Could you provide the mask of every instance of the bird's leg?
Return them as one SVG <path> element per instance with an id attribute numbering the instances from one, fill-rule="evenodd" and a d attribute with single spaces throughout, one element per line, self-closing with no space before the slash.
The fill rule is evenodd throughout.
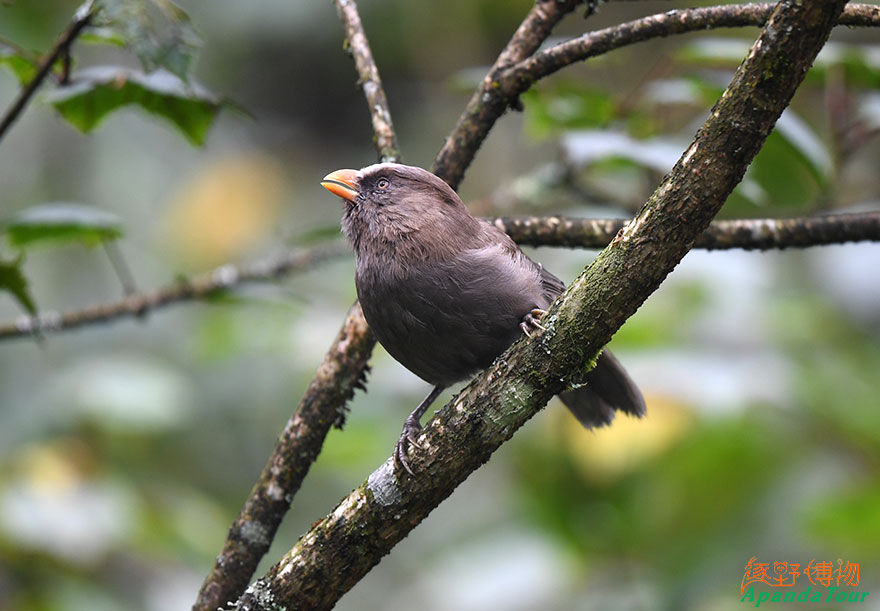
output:
<path id="1" fill-rule="evenodd" d="M 540 324 L 540 320 L 546 313 L 546 311 L 538 308 L 533 309 L 524 316 L 522 322 L 520 323 L 520 327 L 527 336 L 531 338 L 532 336 L 530 331 L 536 329 L 545 330 L 545 327 Z"/>
<path id="2" fill-rule="evenodd" d="M 409 465 L 407 454 L 410 445 L 421 448 L 417 439 L 421 430 L 420 419 L 425 412 L 445 388 L 444 386 L 437 385 L 431 391 L 411 413 L 405 420 L 402 432 L 395 447 L 393 456 L 395 463 L 403 467 L 410 475 L 415 475 Z"/>

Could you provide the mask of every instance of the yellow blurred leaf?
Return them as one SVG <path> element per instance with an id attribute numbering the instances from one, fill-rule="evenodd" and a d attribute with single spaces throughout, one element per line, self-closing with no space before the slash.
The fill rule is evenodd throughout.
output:
<path id="1" fill-rule="evenodd" d="M 566 409 L 557 410 L 557 418 L 566 420 L 562 428 L 562 439 L 577 468 L 588 481 L 607 482 L 623 476 L 665 452 L 677 442 L 691 427 L 695 419 L 693 413 L 682 404 L 661 396 L 646 396 L 647 414 L 642 420 L 618 413 L 610 427 L 598 428 L 591 431 L 585 430 Z"/>
<path id="2" fill-rule="evenodd" d="M 275 227 L 284 193 L 284 175 L 276 160 L 256 153 L 215 161 L 191 179 L 176 195 L 164 220 L 164 231 L 172 250 L 186 266 L 201 268 L 239 259 L 254 249 Z"/>
<path id="3" fill-rule="evenodd" d="M 96 459 L 91 449 L 80 440 L 73 438 L 60 438 L 47 443 L 30 445 L 21 450 L 15 460 L 15 470 L 21 479 L 33 490 L 53 491 L 61 489 L 71 489 L 77 486 L 97 468 Z"/>

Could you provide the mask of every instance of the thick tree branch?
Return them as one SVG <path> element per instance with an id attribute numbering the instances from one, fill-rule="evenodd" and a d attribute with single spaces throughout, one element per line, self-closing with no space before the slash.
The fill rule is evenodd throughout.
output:
<path id="1" fill-rule="evenodd" d="M 762 250 L 806 247 L 862 241 L 880 241 L 880 212 L 865 212 L 786 219 L 744 219 L 713 221 L 706 230 L 696 238 L 692 248 L 713 250 L 728 249 Z M 502 217 L 489 220 L 521 245 L 590 248 L 604 248 L 626 224 L 625 220 L 592 219 L 551 216 L 547 217 Z"/>
<path id="2" fill-rule="evenodd" d="M 276 279 L 293 272 L 307 269 L 326 260 L 346 254 L 347 250 L 340 244 L 331 244 L 298 251 L 287 251 L 244 265 L 227 264 L 194 278 L 182 280 L 150 292 L 134 293 L 119 301 L 89 307 L 67 313 L 47 312 L 34 317 L 22 316 L 12 323 L 0 324 L 0 340 L 6 339 L 38 336 L 48 332 L 68 331 L 91 325 L 108 323 L 124 318 L 140 318 L 154 310 L 185 301 L 208 298 L 233 289 L 244 283 Z"/>
<path id="3" fill-rule="evenodd" d="M 452 132 L 434 160 L 432 172 L 456 189 L 480 146 L 497 119 L 504 111 L 511 101 L 499 98 L 494 92 L 497 73 L 530 56 L 550 34 L 557 23 L 585 0 L 538 0 L 533 8 L 523 21 L 497 59 L 471 98 Z"/>
<path id="4" fill-rule="evenodd" d="M 331 425 L 341 426 L 344 421 L 345 408 L 356 388 L 363 388 L 375 340 L 367 325 L 359 304 L 355 303 L 351 308 L 340 330 L 279 439 L 265 467 L 230 530 L 222 550 L 205 580 L 193 607 L 193 611 L 214 611 L 240 596 L 269 547 L 281 522 L 312 464 L 317 459 Z M 400 157 L 386 98 L 354 0 L 335 0 L 371 113 L 378 156 L 382 161 L 397 161 Z"/>
<path id="5" fill-rule="evenodd" d="M 353 0 L 336 0 L 337 11 L 346 31 L 346 45 L 353 55 L 361 86 L 370 111 L 375 141 L 381 161 L 396 162 L 400 160 L 400 154 L 387 100 L 376 65 L 359 16 L 356 4 Z"/>
<path id="6" fill-rule="evenodd" d="M 58 59 L 67 52 L 75 39 L 90 23 L 97 11 L 93 6 L 93 2 L 89 1 L 82 5 L 76 12 L 72 21 L 55 42 L 51 50 L 40 64 L 36 73 L 29 83 L 23 87 L 18 96 L 0 120 L 0 140 L 4 136 L 10 127 L 17 119 L 41 84 L 50 73 L 53 66 Z"/>
<path id="7" fill-rule="evenodd" d="M 542 322 L 546 328 L 539 336 L 518 341 L 470 384 L 425 427 L 413 456 L 417 477 L 404 477 L 391 458 L 298 541 L 295 547 L 238 601 L 237 609 L 328 609 L 505 441 L 557 393 L 578 382 L 609 338 L 657 287 L 684 256 L 697 236 L 704 231 L 738 182 L 802 80 L 844 6 L 846 0 L 782 0 L 689 148 L 638 214 L 553 305 Z"/>

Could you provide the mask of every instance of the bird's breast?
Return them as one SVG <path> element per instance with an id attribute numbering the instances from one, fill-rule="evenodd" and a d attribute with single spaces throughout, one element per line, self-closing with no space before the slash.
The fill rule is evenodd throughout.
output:
<path id="1" fill-rule="evenodd" d="M 356 286 L 365 316 L 379 341 L 393 357 L 422 378 L 434 384 L 450 384 L 486 367 L 520 335 L 519 324 L 525 314 L 535 307 L 547 307 L 536 278 L 475 257 L 460 257 L 449 261 L 402 265 L 389 261 L 357 261 Z"/>

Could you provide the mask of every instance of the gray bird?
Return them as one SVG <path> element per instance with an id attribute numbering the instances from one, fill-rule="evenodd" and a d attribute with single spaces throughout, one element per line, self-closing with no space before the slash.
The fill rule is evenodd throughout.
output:
<path id="1" fill-rule="evenodd" d="M 551 303 L 565 288 L 562 281 L 526 256 L 508 236 L 493 225 L 472 216 L 454 190 L 435 175 L 421 168 L 384 162 L 357 171 L 348 169 L 332 172 L 323 179 L 322 186 L 347 201 L 341 225 L 356 254 L 356 289 L 365 317 L 378 340 L 395 360 L 435 387 L 406 419 L 394 452 L 395 461 L 412 474 L 408 458 L 409 445 L 417 445 L 421 417 L 444 388 L 488 367 L 521 334 L 542 328 L 539 320 Z M 641 392 L 613 355 L 606 349 L 586 378 L 586 385 L 558 395 L 585 428 L 609 424 L 616 409 L 640 417 L 646 412 Z"/>

